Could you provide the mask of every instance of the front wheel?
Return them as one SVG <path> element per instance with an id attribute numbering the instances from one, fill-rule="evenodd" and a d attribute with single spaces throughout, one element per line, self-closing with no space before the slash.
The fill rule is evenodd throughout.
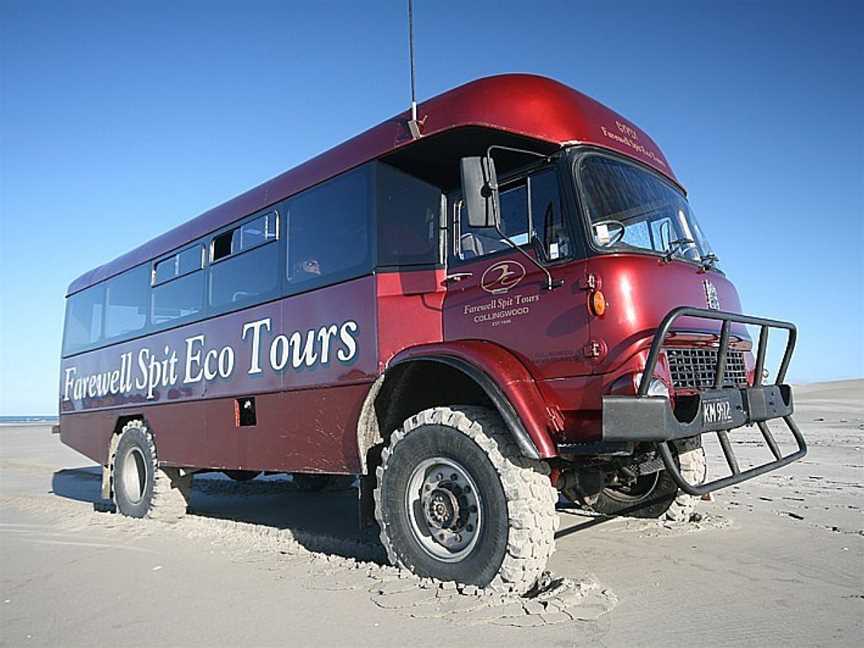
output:
<path id="1" fill-rule="evenodd" d="M 498 414 L 482 407 L 434 407 L 409 418 L 392 436 L 376 472 L 375 511 L 383 543 L 391 562 L 422 576 L 477 585 L 495 590 L 524 593 L 535 584 L 554 548 L 554 534 L 559 522 L 554 506 L 558 495 L 549 482 L 547 465 L 523 457 Z"/>
<path id="2" fill-rule="evenodd" d="M 698 502 L 698 498 L 679 491 L 678 487 L 666 469 L 650 474 L 641 476 L 625 486 L 607 487 L 593 497 L 581 498 L 584 505 L 594 512 L 609 516 L 622 515 L 639 518 L 662 518 L 675 522 L 686 522 L 690 520 Z M 707 474 L 704 450 L 700 447 L 676 455 L 682 475 L 690 484 L 702 484 Z"/>

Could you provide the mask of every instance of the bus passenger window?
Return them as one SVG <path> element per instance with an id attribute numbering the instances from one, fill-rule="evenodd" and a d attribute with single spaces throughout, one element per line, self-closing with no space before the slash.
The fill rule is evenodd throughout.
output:
<path id="1" fill-rule="evenodd" d="M 369 224 L 369 171 L 368 167 L 336 177 L 287 201 L 286 216 L 288 224 L 288 254 L 286 271 L 289 282 L 289 291 L 303 290 L 356 277 L 371 271 Z"/>
<path id="2" fill-rule="evenodd" d="M 277 239 L 275 211 L 248 222 L 241 226 L 239 230 L 235 230 L 235 245 L 234 252 L 249 249 L 268 242 Z"/>
<path id="3" fill-rule="evenodd" d="M 265 300 L 276 295 L 279 285 L 279 247 L 274 245 L 267 245 L 226 259 L 209 267 L 209 305 L 218 309 L 234 306 L 246 305 Z"/>
<path id="4" fill-rule="evenodd" d="M 155 285 L 165 282 L 177 276 L 177 255 L 174 256 L 159 262 L 154 265 L 152 283 Z"/>
<path id="5" fill-rule="evenodd" d="M 179 320 L 186 320 L 202 312 L 203 307 L 204 282 L 202 245 L 195 245 L 165 259 L 159 261 L 154 265 L 153 276 L 154 287 L 151 293 L 151 307 L 150 318 L 153 325 L 158 327 Z"/>
<path id="6" fill-rule="evenodd" d="M 197 245 L 182 251 L 177 254 L 177 276 L 181 276 L 203 268 L 203 245 Z"/>
<path id="7" fill-rule="evenodd" d="M 439 234 L 441 207 L 441 189 L 383 163 L 377 163 L 376 168 L 376 195 L 375 199 L 378 233 L 378 266 L 403 266 L 435 264 L 439 262 Z"/>
<path id="8" fill-rule="evenodd" d="M 75 294 L 67 298 L 63 348 L 64 355 L 69 355 L 97 343 L 101 338 L 105 290 L 104 285 L 97 285 Z"/>
<path id="9" fill-rule="evenodd" d="M 259 246 L 277 239 L 277 217 L 276 212 L 271 212 L 247 222 L 236 228 L 214 237 L 211 250 L 211 261 L 215 262 L 234 254 Z"/>
<path id="10" fill-rule="evenodd" d="M 182 277 L 170 282 L 154 287 L 152 291 L 152 301 L 151 320 L 154 326 L 160 326 L 176 320 L 184 320 L 202 312 L 203 304 L 204 273 L 200 272 Z"/>
<path id="11" fill-rule="evenodd" d="M 214 262 L 222 259 L 232 254 L 232 244 L 236 229 L 219 235 L 214 238 L 211 244 L 211 261 Z"/>
<path id="12" fill-rule="evenodd" d="M 110 338 L 118 337 L 143 330 L 147 323 L 147 307 L 149 302 L 150 282 L 149 263 L 132 269 L 116 277 L 108 282 L 106 292 L 105 337 Z"/>
<path id="13" fill-rule="evenodd" d="M 277 217 L 274 211 L 248 221 L 237 227 L 213 238 L 211 245 L 211 264 L 208 270 L 208 301 L 211 307 L 222 309 L 257 303 L 276 296 L 279 286 L 279 245 L 269 245 L 277 240 Z"/>
<path id="14" fill-rule="evenodd" d="M 198 270 L 203 267 L 203 246 L 197 245 L 181 251 L 169 257 L 156 262 L 154 265 L 152 281 L 153 285 L 158 285 Z"/>

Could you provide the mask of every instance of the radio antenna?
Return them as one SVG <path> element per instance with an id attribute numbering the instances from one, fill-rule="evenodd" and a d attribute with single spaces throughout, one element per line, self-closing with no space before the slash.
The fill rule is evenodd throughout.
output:
<path id="1" fill-rule="evenodd" d="M 414 33 L 413 18 L 413 0 L 408 0 L 408 11 L 409 45 L 410 78 L 411 94 L 411 117 L 408 123 L 408 127 L 413 139 L 419 139 L 421 136 L 420 128 L 423 122 L 418 121 L 417 114 L 415 79 Z"/>

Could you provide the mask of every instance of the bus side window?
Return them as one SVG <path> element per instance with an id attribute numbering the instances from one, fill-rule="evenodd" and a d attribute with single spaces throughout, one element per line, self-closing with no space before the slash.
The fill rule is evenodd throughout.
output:
<path id="1" fill-rule="evenodd" d="M 235 228 L 214 237 L 211 244 L 211 261 L 215 262 L 234 254 L 242 252 L 278 239 L 277 226 L 277 214 L 274 210 L 270 212 L 250 220 Z"/>
<path id="2" fill-rule="evenodd" d="M 384 163 L 377 163 L 375 168 L 376 174 L 376 193 L 375 200 L 378 237 L 377 243 L 378 265 L 385 267 L 432 265 L 440 263 L 439 235 L 442 201 L 442 195 L 440 189 Z"/>
<path id="3" fill-rule="evenodd" d="M 313 288 L 360 276 L 371 272 L 369 221 L 370 217 L 369 166 L 338 176 L 287 201 L 288 247 L 286 266 L 289 293 Z"/>
<path id="4" fill-rule="evenodd" d="M 68 355 L 90 347 L 100 341 L 102 335 L 105 289 L 105 285 L 97 285 L 67 297 L 66 316 L 64 331 L 63 354 Z"/>
<path id="5" fill-rule="evenodd" d="M 278 245 L 274 245 L 278 238 L 278 213 L 272 210 L 267 213 L 250 219 L 238 226 L 215 236 L 210 243 L 210 264 L 208 270 L 208 299 L 210 307 L 219 310 L 260 302 L 277 295 L 280 286 L 279 267 L 280 250 Z"/>
<path id="6" fill-rule="evenodd" d="M 143 265 L 132 269 L 108 281 L 106 289 L 105 328 L 105 339 L 114 338 L 143 331 L 147 325 L 147 305 L 149 301 L 150 280 L 149 265 Z"/>
<path id="7" fill-rule="evenodd" d="M 204 277 L 203 269 L 204 247 L 200 244 L 188 248 L 155 263 L 153 268 L 152 279 L 154 285 L 151 295 L 151 323 L 158 327 L 176 320 L 185 320 L 201 313 L 203 309 Z"/>

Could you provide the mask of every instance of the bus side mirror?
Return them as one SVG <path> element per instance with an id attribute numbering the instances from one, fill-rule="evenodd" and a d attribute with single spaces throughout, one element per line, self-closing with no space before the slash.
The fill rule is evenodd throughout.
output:
<path id="1" fill-rule="evenodd" d="M 500 202 L 497 178 L 494 162 L 490 156 L 461 158 L 460 165 L 464 204 L 468 214 L 468 224 L 473 228 L 500 228 Z"/>

